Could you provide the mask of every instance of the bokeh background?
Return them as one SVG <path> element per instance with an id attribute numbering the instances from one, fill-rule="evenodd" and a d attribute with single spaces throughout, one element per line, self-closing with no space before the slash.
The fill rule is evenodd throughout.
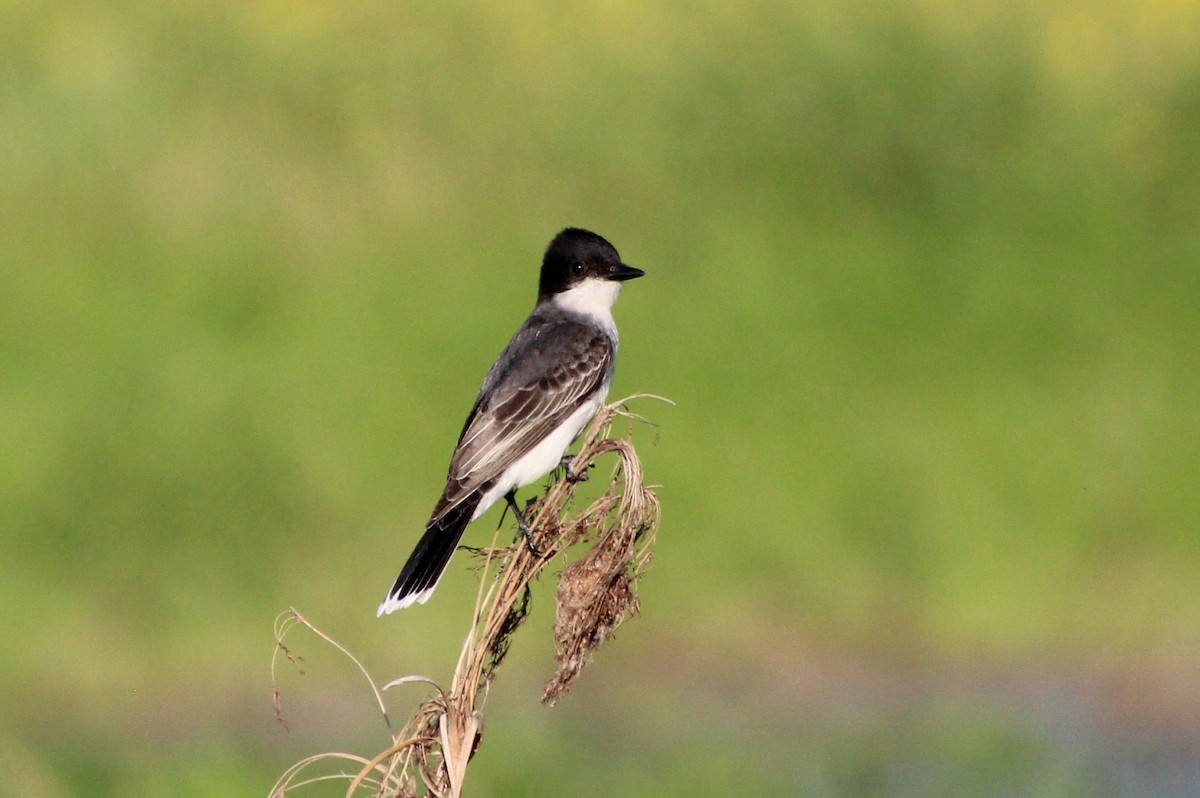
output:
<path id="1" fill-rule="evenodd" d="M 678 404 L 636 403 L 658 426 L 634 429 L 649 481 L 659 484 L 665 519 L 639 617 L 621 629 L 556 709 L 537 702 L 553 664 L 549 583 L 486 705 L 486 737 L 468 777 L 471 795 L 1194 796 L 1200 793 L 1200 223 L 1200 5 L 1192 1 L 987 2 L 409 3 L 252 0 L 234 3 L 9 3 L 0 15 L 0 795 L 264 795 L 287 765 L 314 752 L 382 750 L 388 733 L 355 667 L 309 634 L 288 639 L 305 664 L 279 672 L 288 731 L 274 721 L 270 669 L 275 615 L 292 605 L 356 653 L 379 682 L 414 672 L 448 681 L 475 592 L 462 557 L 430 605 L 380 620 L 373 611 L 421 530 L 482 374 L 531 306 L 541 250 L 568 223 L 598 230 L 649 276 L 629 285 L 616 311 L 624 342 L 614 395 L 653 391 Z M 403 718 L 425 694 L 414 684 L 387 695 L 393 718 Z M 496 510 L 467 539 L 489 541 Z"/>

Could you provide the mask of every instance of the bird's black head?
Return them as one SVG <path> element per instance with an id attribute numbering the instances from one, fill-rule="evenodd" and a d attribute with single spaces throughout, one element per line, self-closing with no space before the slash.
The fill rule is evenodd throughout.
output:
<path id="1" fill-rule="evenodd" d="M 560 232 L 550 243 L 544 257 L 540 275 L 539 290 L 539 302 L 545 301 L 590 278 L 607 281 L 623 281 L 643 276 L 642 270 L 623 264 L 617 251 L 606 239 L 592 232 L 577 228 L 567 228 Z"/>

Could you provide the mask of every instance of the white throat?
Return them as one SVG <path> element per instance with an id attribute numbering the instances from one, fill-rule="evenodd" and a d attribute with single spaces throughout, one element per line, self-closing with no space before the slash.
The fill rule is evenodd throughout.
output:
<path id="1" fill-rule="evenodd" d="M 615 324 L 611 310 L 622 288 L 622 282 L 589 277 L 569 289 L 554 296 L 551 303 L 562 310 L 579 314 L 598 324 L 616 340 L 617 336 Z"/>

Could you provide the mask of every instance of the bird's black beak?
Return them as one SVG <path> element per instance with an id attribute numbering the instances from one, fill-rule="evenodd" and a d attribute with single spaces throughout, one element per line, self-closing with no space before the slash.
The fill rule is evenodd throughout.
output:
<path id="1" fill-rule="evenodd" d="M 615 281 L 624 281 L 643 276 L 645 272 L 637 268 L 621 263 L 620 263 L 614 266 L 610 266 L 606 278 Z"/>

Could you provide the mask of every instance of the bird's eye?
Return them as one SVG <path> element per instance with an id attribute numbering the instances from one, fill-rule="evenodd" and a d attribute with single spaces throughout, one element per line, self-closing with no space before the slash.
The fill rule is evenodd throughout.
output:
<path id="1" fill-rule="evenodd" d="M 583 263 L 578 261 L 573 263 L 571 267 L 572 273 L 578 275 L 583 273 L 585 268 Z"/>

